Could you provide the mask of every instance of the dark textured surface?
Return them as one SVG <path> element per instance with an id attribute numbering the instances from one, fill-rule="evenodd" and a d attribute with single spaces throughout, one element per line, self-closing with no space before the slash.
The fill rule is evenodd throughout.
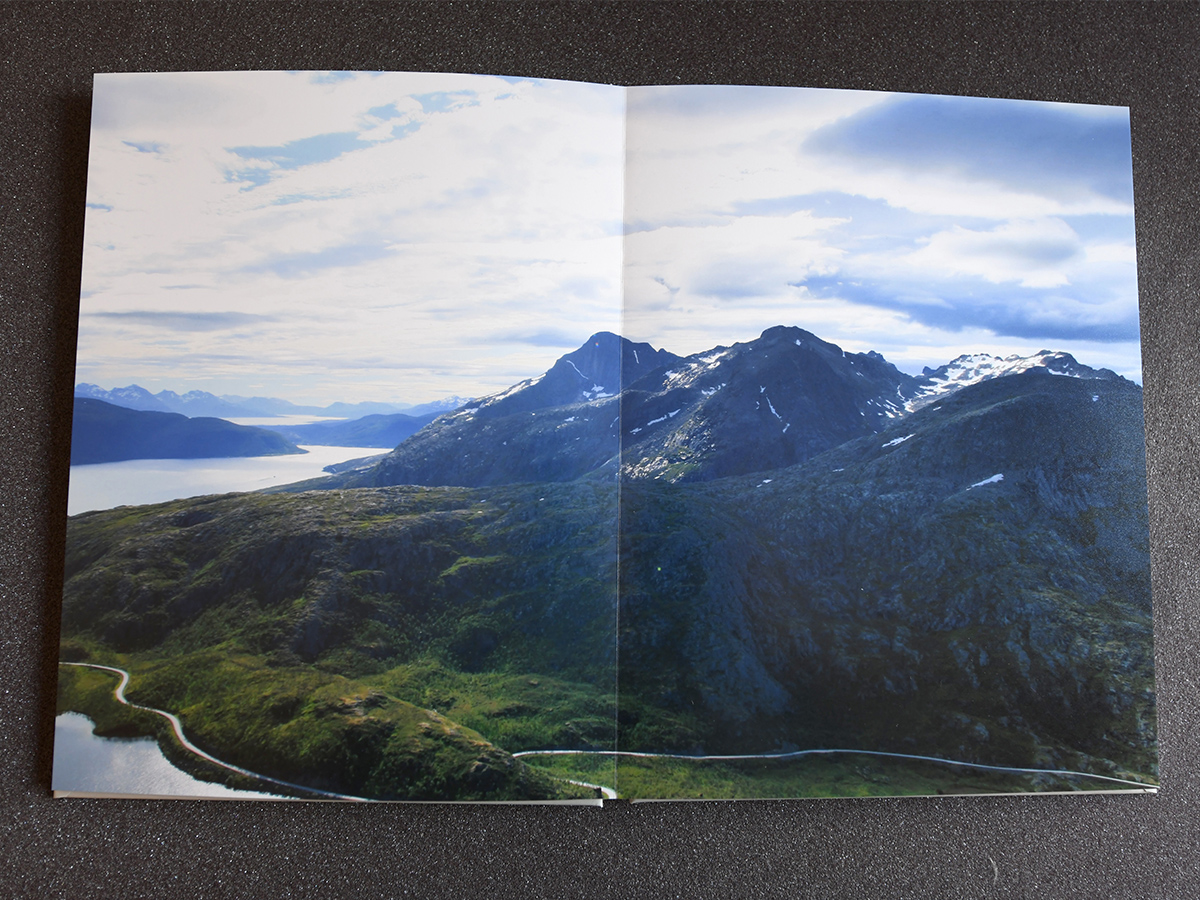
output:
<path id="1" fill-rule="evenodd" d="M 1189 4 L 535 4 L 133 3 L 0 4 L 0 326 L 4 386 L 0 408 L 0 602 L 6 623 L 0 635 L 0 894 L 16 897 L 769 897 L 838 896 L 1191 897 L 1200 892 L 1200 682 L 1200 590 L 1196 576 L 1200 515 L 1196 454 L 1200 406 L 1197 283 L 1200 267 L 1195 199 L 1200 191 L 1200 7 Z M 49 782 L 68 439 L 92 71 L 258 68 L 414 69 L 504 73 L 625 83 L 737 82 L 938 92 L 1128 105 L 1132 111 L 1157 638 L 1162 792 L 1156 796 L 1117 796 L 672 804 L 596 809 L 51 800 Z"/>

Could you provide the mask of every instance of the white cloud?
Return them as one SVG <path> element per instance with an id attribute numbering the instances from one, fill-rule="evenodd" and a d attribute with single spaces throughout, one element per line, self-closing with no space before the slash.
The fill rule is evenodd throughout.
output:
<path id="1" fill-rule="evenodd" d="M 819 220 L 806 211 L 783 217 L 746 216 L 698 226 L 668 226 L 627 236 L 625 247 L 625 289 L 627 306 L 634 308 L 646 304 L 665 310 L 698 303 L 713 304 L 740 298 L 776 298 L 793 294 L 790 285 L 810 274 L 830 271 L 842 254 L 824 241 L 820 233 L 829 227 L 830 220 Z"/>
<path id="2" fill-rule="evenodd" d="M 990 230 L 975 230 L 957 226 L 933 235 L 921 249 L 909 255 L 905 261 L 911 268 L 936 273 L 979 276 L 993 283 L 1015 282 L 1025 287 L 1057 287 L 1070 283 L 1069 268 L 1085 253 L 1078 235 L 1060 219 L 1047 219 L 1010 221 Z"/>
<path id="3" fill-rule="evenodd" d="M 482 383 L 509 384 L 547 366 L 555 351 L 494 337 L 500 322 L 561 320 L 565 311 L 581 342 L 593 331 L 619 328 L 623 98 L 618 88 L 454 75 L 366 75 L 325 83 L 305 73 L 212 73 L 177 75 L 99 76 L 90 175 L 80 345 L 80 379 L 106 384 L 141 379 L 162 387 L 207 386 L 238 377 L 296 387 L 300 400 L 362 399 L 364 395 L 417 401 L 454 393 L 477 393 Z M 92 313 L 192 312 L 212 315 L 249 309 L 270 318 L 272 325 L 214 331 L 181 329 L 184 319 L 96 316 Z M 129 145 L 131 140 L 161 148 L 150 154 Z M 314 144 L 315 135 L 351 135 Z M 410 129 L 393 138 L 397 124 Z"/>
<path id="4" fill-rule="evenodd" d="M 901 366 L 937 365 L 962 352 L 1068 349 L 1086 362 L 1136 373 L 1136 270 L 1130 207 L 1115 190 L 1058 189 L 1023 162 L 997 180 L 952 160 L 922 168 L 870 143 L 871 158 L 813 145 L 813 136 L 836 126 L 894 116 L 904 98 L 878 93 L 732 87 L 622 89 L 560 82 L 436 74 L 370 74 L 336 79 L 278 72 L 97 76 L 89 182 L 79 366 L 80 380 L 174 388 L 276 393 L 296 400 L 425 399 L 502 387 L 545 369 L 564 349 L 538 336 L 613 329 L 683 354 L 754 337 L 773 324 L 797 324 L 853 350 L 877 349 Z M 1101 124 L 1115 120 L 1111 109 L 1088 109 L 1080 115 Z M 620 272 L 622 211 L 632 227 Z M 625 144 L 625 97 L 633 114 Z M 1088 171 L 1102 185 L 1102 159 Z"/>

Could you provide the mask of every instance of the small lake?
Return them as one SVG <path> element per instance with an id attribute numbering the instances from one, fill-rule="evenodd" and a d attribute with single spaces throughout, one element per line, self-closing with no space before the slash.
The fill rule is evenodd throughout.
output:
<path id="1" fill-rule="evenodd" d="M 198 780 L 170 763 L 153 738 L 103 738 L 93 734 L 94 723 L 80 713 L 68 712 L 56 716 L 54 745 L 52 786 L 55 791 L 75 791 L 95 793 L 238 799 L 283 799 L 276 794 L 232 789 L 220 784 Z"/>
<path id="2" fill-rule="evenodd" d="M 141 505 L 210 494 L 257 490 L 325 476 L 324 466 L 388 452 L 379 448 L 336 447 L 305 445 L 307 453 L 279 456 L 232 458 L 137 460 L 71 466 L 68 515 L 126 505 Z"/>

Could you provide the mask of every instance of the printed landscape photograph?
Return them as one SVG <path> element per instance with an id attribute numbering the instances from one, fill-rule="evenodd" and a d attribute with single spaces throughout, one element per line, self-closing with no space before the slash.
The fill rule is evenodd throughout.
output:
<path id="1" fill-rule="evenodd" d="M 1157 782 L 1153 646 L 1129 115 L 1126 109 L 1010 100 L 746 86 L 619 87 L 508 77 L 410 73 L 241 72 L 95 76 L 73 427 L 53 785 L 58 795 L 542 802 L 1155 790 Z"/>

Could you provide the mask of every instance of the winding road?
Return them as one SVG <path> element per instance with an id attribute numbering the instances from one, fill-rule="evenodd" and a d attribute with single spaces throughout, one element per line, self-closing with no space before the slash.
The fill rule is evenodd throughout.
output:
<path id="1" fill-rule="evenodd" d="M 812 755 L 854 754 L 907 759 L 993 771 L 1030 774 L 1046 774 L 1083 777 L 1135 786 L 1146 792 L 1157 792 L 1157 785 L 1092 773 L 1061 769 L 1044 769 L 990 765 L 936 757 L 884 751 L 849 749 L 810 749 L 775 753 L 715 755 L 699 755 L 629 751 L 561 750 L 532 750 L 513 753 L 514 757 L 545 755 L 598 755 L 637 758 L 662 758 L 695 761 L 737 761 L 794 759 Z"/>
<path id="2" fill-rule="evenodd" d="M 366 798 L 325 791 L 267 776 L 221 760 L 203 750 L 190 741 L 184 733 L 181 721 L 174 714 L 158 709 L 133 703 L 127 700 L 124 693 L 131 676 L 126 670 L 116 667 L 85 663 L 60 662 L 60 665 L 82 667 L 106 671 L 120 676 L 120 681 L 113 694 L 118 702 L 129 707 L 153 713 L 166 719 L 171 723 L 175 736 L 183 747 L 197 756 L 221 768 L 271 784 L 281 786 L 319 796 L 326 799 L 359 802 L 377 802 Z M 285 797 L 279 799 L 291 799 Z"/>
<path id="3" fill-rule="evenodd" d="M 552 749 L 519 751 L 511 754 L 514 758 L 542 756 L 590 755 L 653 759 L 660 758 L 693 761 L 727 761 L 786 760 L 818 755 L 853 754 L 905 759 L 993 771 L 1027 774 L 1043 774 L 1084 777 L 1136 787 L 1148 792 L 1157 792 L 1157 785 L 1074 770 L 999 766 L 928 756 L 882 751 L 836 748 L 753 754 L 703 755 L 633 751 L 569 750 Z M 121 704 L 158 715 L 169 721 L 180 744 L 191 753 L 219 767 L 253 779 L 334 800 L 358 802 L 380 802 L 366 798 L 326 791 L 267 776 L 224 761 L 201 749 L 188 739 L 177 716 L 164 710 L 132 703 L 124 695 L 131 676 L 126 670 L 116 667 L 88 663 L 60 662 L 60 665 L 96 669 L 117 675 L 121 678 L 113 693 L 114 698 Z M 567 783 L 600 791 L 604 799 L 617 799 L 617 792 L 611 787 L 563 777 Z"/>
<path id="4" fill-rule="evenodd" d="M 614 789 L 601 785 L 568 778 L 561 779 L 572 784 L 600 791 L 604 799 L 617 799 L 617 793 Z M 538 751 L 527 751 L 524 755 L 531 753 L 535 753 Z M 515 757 L 519 754 L 511 754 Z"/>
<path id="5" fill-rule="evenodd" d="M 158 715 L 168 720 L 180 744 L 191 753 L 219 767 L 266 783 L 285 787 L 315 795 L 323 799 L 359 802 L 382 802 L 372 799 L 326 791 L 267 776 L 219 759 L 198 747 L 185 736 L 180 719 L 173 714 L 163 710 L 134 703 L 125 698 L 125 691 L 131 676 L 126 670 L 117 667 L 77 662 L 60 662 L 59 665 L 89 668 L 104 671 L 120 676 L 120 680 L 113 692 L 114 698 L 121 704 Z M 601 785 L 565 778 L 561 780 L 572 784 L 600 791 L 605 799 L 616 799 L 617 795 L 613 789 Z M 280 799 L 292 799 L 281 795 Z"/>

